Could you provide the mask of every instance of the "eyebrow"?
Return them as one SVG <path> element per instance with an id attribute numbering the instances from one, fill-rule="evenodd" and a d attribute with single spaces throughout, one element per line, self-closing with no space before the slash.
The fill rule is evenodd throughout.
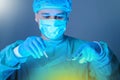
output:
<path id="1" fill-rule="evenodd" d="M 43 15 L 51 15 L 48 13 L 40 13 Z"/>
<path id="2" fill-rule="evenodd" d="M 55 14 L 58 15 L 66 15 L 66 13 L 64 12 L 62 13 Z"/>
<path id="3" fill-rule="evenodd" d="M 52 14 L 45 12 L 47 13 L 40 13 L 44 16 L 47 16 L 45 15 L 49 16 Z M 59 13 L 54 16 L 59 15 L 66 15 L 66 13 L 64 12 L 60 13 Z"/>

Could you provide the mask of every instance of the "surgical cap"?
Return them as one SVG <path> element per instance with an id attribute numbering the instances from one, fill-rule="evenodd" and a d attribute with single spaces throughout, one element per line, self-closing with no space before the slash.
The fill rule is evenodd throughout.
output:
<path id="1" fill-rule="evenodd" d="M 44 9 L 57 9 L 62 10 L 69 13 L 71 10 L 71 0 L 34 0 L 33 5 L 33 9 L 34 13 L 36 13 L 41 10 Z"/>

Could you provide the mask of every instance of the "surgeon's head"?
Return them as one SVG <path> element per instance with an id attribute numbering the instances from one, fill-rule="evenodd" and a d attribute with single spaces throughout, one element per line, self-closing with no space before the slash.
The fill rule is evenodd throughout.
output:
<path id="1" fill-rule="evenodd" d="M 71 11 L 71 1 L 69 0 L 34 0 L 33 5 L 33 10 L 35 14 L 35 21 L 38 23 L 40 31 L 41 31 L 41 35 L 43 39 L 51 40 L 55 40 L 62 39 L 63 37 L 64 32 L 65 32 L 68 19 L 68 16 Z"/>

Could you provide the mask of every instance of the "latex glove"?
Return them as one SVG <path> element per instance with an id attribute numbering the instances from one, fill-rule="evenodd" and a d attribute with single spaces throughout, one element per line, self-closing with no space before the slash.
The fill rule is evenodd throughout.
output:
<path id="1" fill-rule="evenodd" d="M 84 63 L 93 61 L 98 60 L 99 60 L 101 52 L 102 52 L 102 49 L 99 43 L 97 42 L 88 42 L 88 43 L 81 45 L 77 51 L 73 54 L 72 59 L 73 60 L 78 60 L 80 64 L 81 63 Z"/>
<path id="2" fill-rule="evenodd" d="M 42 38 L 33 36 L 34 37 L 28 37 L 23 43 L 18 46 L 18 51 L 21 56 L 24 57 L 32 56 L 34 58 L 39 58 L 43 56 L 45 48 L 44 42 L 43 42 Z"/>

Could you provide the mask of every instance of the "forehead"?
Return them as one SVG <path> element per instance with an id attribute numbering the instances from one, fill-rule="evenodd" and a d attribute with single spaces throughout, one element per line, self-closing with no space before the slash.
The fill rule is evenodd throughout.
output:
<path id="1" fill-rule="evenodd" d="M 62 15 L 66 14 L 66 12 L 62 10 L 56 9 L 45 9 L 41 10 L 37 13 L 40 14 L 53 15 L 55 15 L 62 14 L 60 15 L 64 14 Z"/>

